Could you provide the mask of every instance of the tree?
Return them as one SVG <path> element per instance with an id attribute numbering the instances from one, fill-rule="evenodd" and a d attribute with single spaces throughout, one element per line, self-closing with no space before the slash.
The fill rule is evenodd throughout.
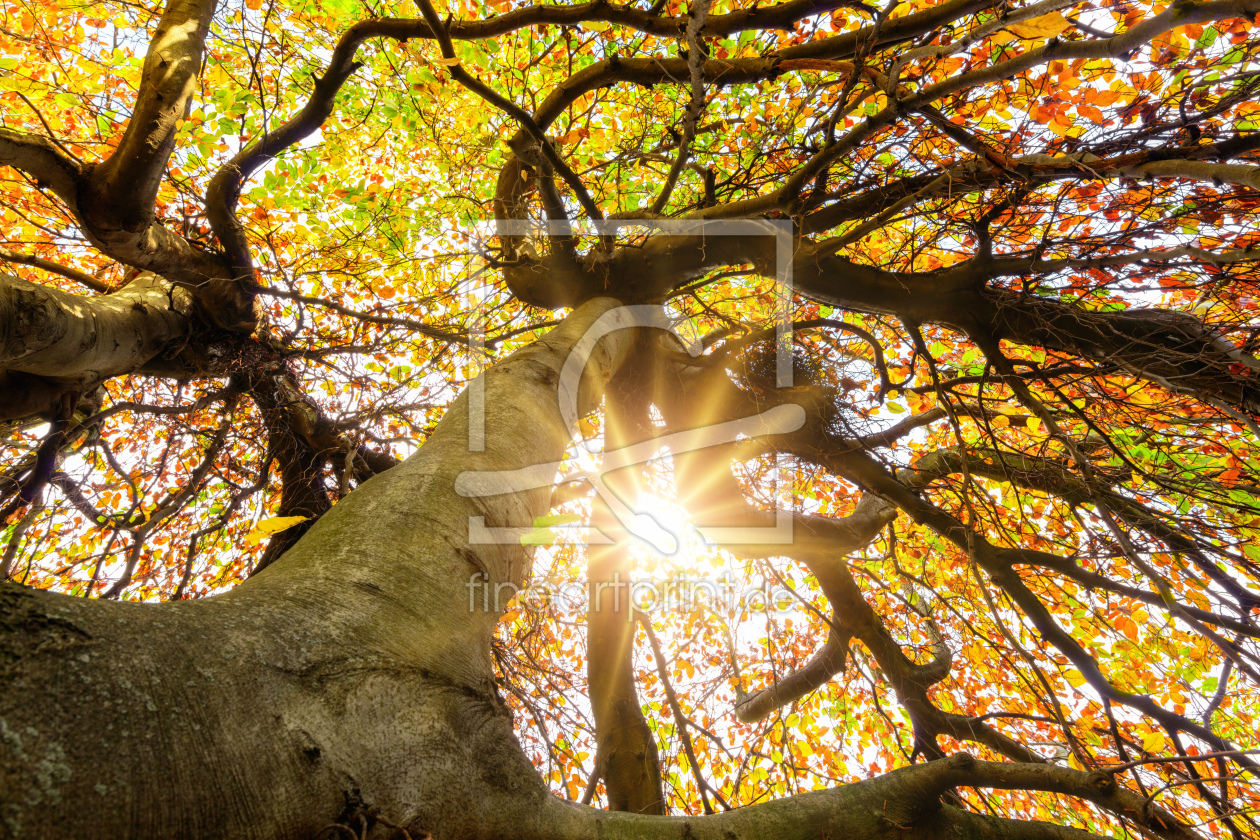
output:
<path id="1" fill-rule="evenodd" d="M 0 214 L 0 416 L 4 431 L 0 616 L 0 835 L 8 837 L 928 837 L 1257 836 L 1256 716 L 1260 711 L 1260 451 L 1257 302 L 1260 76 L 1256 0 L 1051 0 L 1021 5 L 982 0 L 585 3 L 466 2 L 456 5 L 170 0 L 161 8 L 111 1 L 0 6 Z M 669 612 L 633 599 L 627 583 L 699 574 L 717 564 L 787 604 L 690 602 Z M 530 596 L 573 573 L 587 587 L 580 611 Z M 607 453 L 595 468 L 575 432 Z"/>

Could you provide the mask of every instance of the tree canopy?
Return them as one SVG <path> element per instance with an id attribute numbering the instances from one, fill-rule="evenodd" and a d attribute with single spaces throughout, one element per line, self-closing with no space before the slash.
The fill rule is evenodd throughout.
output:
<path id="1" fill-rule="evenodd" d="M 425 447 L 457 396 L 478 376 L 556 344 L 598 300 L 655 308 L 698 348 L 642 328 L 578 433 L 609 451 L 793 405 L 804 410 L 800 427 L 694 450 L 656 450 L 614 475 L 613 491 L 677 535 L 672 554 L 626 532 L 584 472 L 599 468 L 584 447 L 570 446 L 548 502 L 526 521 L 499 521 L 530 557 L 530 569 L 492 575 L 472 543 L 446 546 L 464 578 L 562 590 L 568 583 L 726 581 L 776 597 L 587 612 L 558 597 L 495 603 L 494 679 L 524 751 L 556 796 L 627 812 L 699 816 L 894 776 L 945 807 L 1007 818 L 1038 837 L 1260 835 L 1256 761 L 1260 689 L 1260 277 L 1260 1 L 660 0 L 645 2 L 170 0 L 164 3 L 9 0 L 0 5 L 0 478 L 1 580 L 87 599 L 197 602 L 284 561 L 320 520 Z M 726 545 L 704 529 L 772 523 L 785 510 L 793 541 Z M 395 825 L 385 812 L 348 808 L 329 835 Z"/>

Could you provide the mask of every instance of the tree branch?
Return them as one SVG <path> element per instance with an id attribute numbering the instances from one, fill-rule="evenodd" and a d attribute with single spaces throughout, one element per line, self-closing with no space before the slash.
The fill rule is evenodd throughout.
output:
<path id="1" fill-rule="evenodd" d="M 27 384 L 21 389 L 5 389 L 0 400 L 0 418 L 12 419 L 55 410 L 55 405 L 68 395 L 87 393 L 109 378 L 135 371 L 189 335 L 191 303 L 188 294 L 151 275 L 141 275 L 121 290 L 103 297 L 83 297 L 0 273 L 0 376 L 22 378 Z"/>
<path id="2" fill-rule="evenodd" d="M 49 188 L 64 202 L 72 208 L 76 207 L 79 189 L 83 175 L 80 165 L 59 149 L 49 138 L 21 133 L 0 126 L 0 165 L 9 166 L 26 173 L 35 179 L 37 186 Z"/>
<path id="3" fill-rule="evenodd" d="M 81 208 L 100 230 L 114 228 L 137 232 L 154 224 L 154 204 L 167 162 L 174 148 L 178 125 L 191 107 L 203 61 L 205 42 L 218 0 L 168 0 L 145 57 L 137 99 L 123 136 L 110 156 L 92 169 L 87 197 Z"/>
<path id="4" fill-rule="evenodd" d="M 88 288 L 101 294 L 107 294 L 112 291 L 112 287 L 89 274 L 31 254 L 22 254 L 0 247 L 0 259 L 14 264 L 25 265 L 42 269 L 74 281 Z"/>

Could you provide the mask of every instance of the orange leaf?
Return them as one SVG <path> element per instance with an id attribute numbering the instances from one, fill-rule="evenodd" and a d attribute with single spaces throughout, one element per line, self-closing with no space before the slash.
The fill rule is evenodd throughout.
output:
<path id="1" fill-rule="evenodd" d="M 1071 25 L 1060 12 L 1053 12 L 1046 15 L 1011 25 L 1007 28 L 1023 39 L 1047 38 L 1058 35 Z"/>

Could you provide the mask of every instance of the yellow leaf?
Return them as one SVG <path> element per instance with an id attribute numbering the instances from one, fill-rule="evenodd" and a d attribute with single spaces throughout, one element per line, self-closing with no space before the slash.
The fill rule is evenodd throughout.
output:
<path id="1" fill-rule="evenodd" d="M 995 428 L 1003 428 L 1009 426 L 1009 420 L 1007 416 L 1002 414 L 999 414 L 991 419 L 990 425 Z"/>
<path id="2" fill-rule="evenodd" d="M 306 516 L 285 516 L 283 517 L 273 517 L 259 521 L 253 530 L 246 535 L 246 541 L 252 546 L 258 545 L 261 540 L 265 538 L 285 530 L 310 518 Z"/>
<path id="3" fill-rule="evenodd" d="M 215 63 L 206 68 L 204 75 L 204 79 L 207 85 L 213 88 L 218 88 L 227 87 L 233 84 L 233 80 L 220 63 Z"/>
<path id="4" fill-rule="evenodd" d="M 611 28 L 611 23 L 604 21 L 585 21 L 580 24 L 581 28 L 598 32 L 602 32 Z"/>
<path id="5" fill-rule="evenodd" d="M 1142 736 L 1143 749 L 1149 753 L 1157 753 L 1164 749 L 1167 744 L 1166 736 L 1161 732 L 1152 732 Z"/>
<path id="6" fill-rule="evenodd" d="M 1046 15 L 1011 25 L 1007 28 L 1021 38 L 1028 39 L 1053 37 L 1061 33 L 1071 25 L 1060 12 L 1053 12 Z"/>
<path id="7" fill-rule="evenodd" d="M 444 66 L 454 66 L 459 64 L 460 60 L 456 58 L 439 57 L 434 59 L 434 63 Z"/>
<path id="8" fill-rule="evenodd" d="M 1077 124 L 1074 118 L 1066 114 L 1062 114 L 1057 116 L 1048 123 L 1048 128 L 1055 133 L 1061 136 L 1074 138 L 1082 136 L 1085 132 L 1085 128 Z"/>
<path id="9" fill-rule="evenodd" d="M 1042 426 L 1042 422 L 1039 418 L 1031 417 L 1026 420 L 1026 426 L 1029 431 L 1036 432 L 1041 430 Z"/>
<path id="10" fill-rule="evenodd" d="M 1063 673 L 1068 682 L 1074 687 L 1079 687 L 1085 683 L 1085 677 L 1081 672 L 1075 669 L 1068 669 Z"/>

